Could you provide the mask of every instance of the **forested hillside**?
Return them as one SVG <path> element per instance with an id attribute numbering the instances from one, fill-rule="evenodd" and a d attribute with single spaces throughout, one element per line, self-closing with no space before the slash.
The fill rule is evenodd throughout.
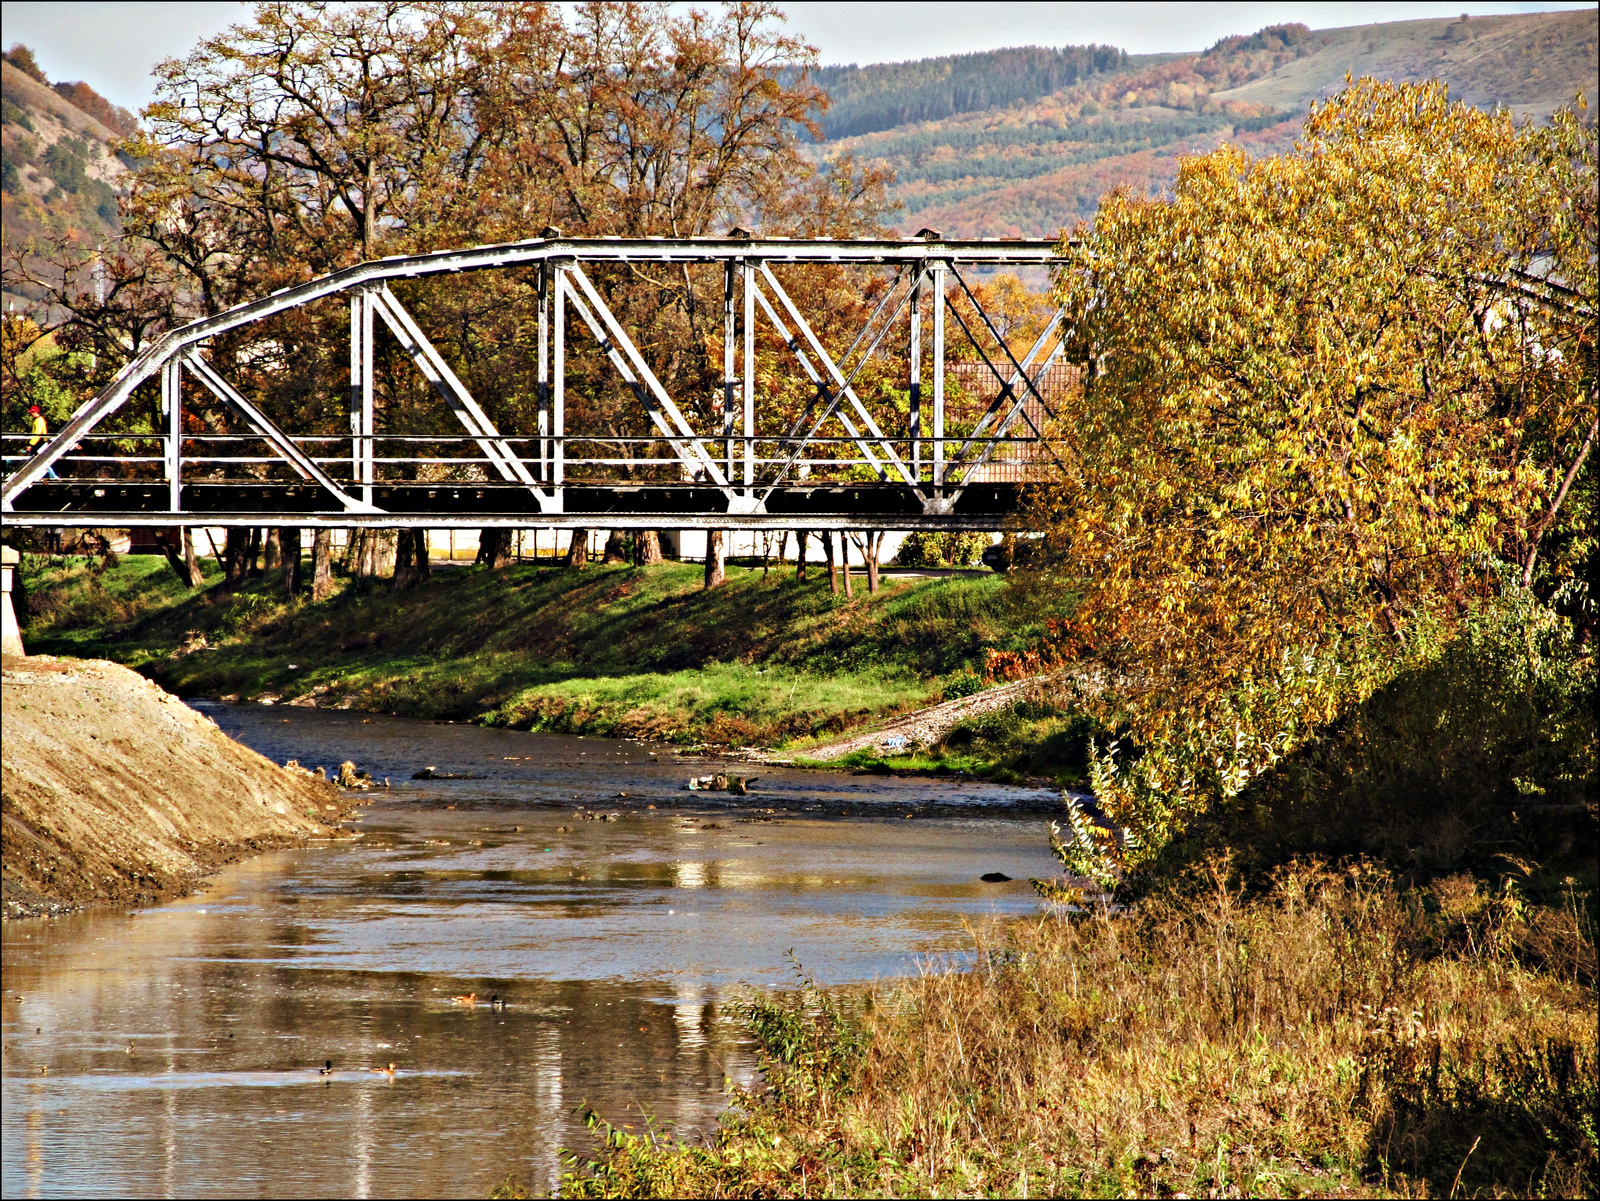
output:
<path id="1" fill-rule="evenodd" d="M 814 72 L 813 79 L 829 93 L 832 102 L 824 121 L 825 136 L 834 139 L 885 130 L 910 122 L 937 121 L 959 114 L 989 109 L 1046 95 L 1089 78 L 1126 69 L 1129 58 L 1126 52 L 1111 46 L 1089 45 L 1054 48 L 1032 46 L 869 66 L 825 66 Z"/>
<path id="2" fill-rule="evenodd" d="M 1497 17 L 1404 22 L 1319 31 L 1288 24 L 1226 38 L 1196 55 L 1118 56 L 1102 47 L 1033 48 L 859 68 L 823 68 L 820 79 L 836 99 L 825 121 L 826 152 L 849 151 L 893 169 L 903 229 L 932 226 L 950 234 L 974 236 L 1049 236 L 1094 212 L 1103 193 L 1119 185 L 1158 191 L 1174 178 L 1176 156 L 1233 140 L 1257 153 L 1277 153 L 1291 146 L 1310 101 L 1338 92 L 1348 74 L 1403 80 L 1442 78 L 1456 94 L 1481 107 L 1504 106 L 1539 118 L 1594 84 L 1597 13 L 1579 11 Z M 988 70 L 994 102 L 980 110 L 972 77 Z M 907 120 L 890 128 L 887 118 L 903 111 Z M 1052 69 L 1066 82 L 1051 89 Z"/>
<path id="3" fill-rule="evenodd" d="M 51 84 L 27 47 L 13 46 L 0 63 L 0 149 L 0 189 L 3 193 L 3 237 L 6 250 L 67 236 L 94 245 L 113 238 L 118 228 L 117 196 L 125 170 L 112 146 L 136 128 L 133 115 L 111 104 L 84 81 Z M 17 285 L 8 276 L 7 291 Z"/>

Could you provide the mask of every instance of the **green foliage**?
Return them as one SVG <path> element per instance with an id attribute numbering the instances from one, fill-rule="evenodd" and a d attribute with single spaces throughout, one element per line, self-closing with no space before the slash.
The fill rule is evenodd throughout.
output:
<path id="1" fill-rule="evenodd" d="M 1248 863 L 1264 869 L 1304 853 L 1375 855 L 1423 878 L 1468 868 L 1485 874 L 1510 858 L 1540 866 L 1535 875 L 1547 885 L 1569 875 L 1591 882 L 1597 875 L 1593 802 L 1600 749 L 1593 703 L 1597 683 L 1594 651 L 1574 637 L 1575 622 L 1513 584 L 1501 595 L 1474 607 L 1452 640 L 1434 647 L 1316 738 L 1253 782 L 1172 851 L 1179 860 L 1220 844 L 1239 848 Z"/>
<path id="2" fill-rule="evenodd" d="M 944 700 L 952 700 L 974 695 L 983 690 L 984 686 L 982 678 L 975 673 L 963 672 L 949 678 L 945 681 L 942 693 Z"/>
<path id="3" fill-rule="evenodd" d="M 988 535 L 972 532 L 914 532 L 906 535 L 894 559 L 894 565 L 906 567 L 963 567 L 981 564 L 983 551 L 991 544 Z"/>
<path id="4" fill-rule="evenodd" d="M 77 140 L 68 136 L 64 136 L 48 148 L 43 157 L 43 163 L 58 186 L 68 193 L 77 194 L 88 185 L 84 148 Z"/>
<path id="5" fill-rule="evenodd" d="M 1058 904 L 1076 905 L 1091 897 L 1103 901 L 1109 897 L 1124 875 L 1119 865 L 1123 857 L 1114 834 L 1094 821 L 1080 802 L 1069 796 L 1063 796 L 1067 811 L 1065 835 L 1057 822 L 1051 821 L 1049 842 L 1052 853 L 1062 865 L 1068 878 L 1047 880 L 1030 879 L 1032 886 L 1045 900 Z M 1092 890 L 1076 880 L 1088 882 Z"/>
<path id="6" fill-rule="evenodd" d="M 18 126 L 33 133 L 36 129 L 25 111 L 8 98 L 2 98 L 0 102 L 0 121 Z"/>
<path id="7" fill-rule="evenodd" d="M 7 419 L 12 429 L 28 430 L 26 414 L 29 406 L 38 404 L 53 431 L 68 419 L 79 405 L 79 388 L 92 356 L 77 352 L 65 353 L 51 342 L 37 343 L 32 353 L 21 358 L 16 371 L 17 387 L 8 390 Z"/>

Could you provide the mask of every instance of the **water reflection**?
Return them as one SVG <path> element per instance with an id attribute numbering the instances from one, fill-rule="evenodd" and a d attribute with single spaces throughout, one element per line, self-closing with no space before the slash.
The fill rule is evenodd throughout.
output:
<path id="1" fill-rule="evenodd" d="M 708 1130 L 724 1104 L 724 1075 L 751 1084 L 754 1070 L 733 1003 L 741 987 L 792 984 L 789 947 L 825 982 L 866 980 L 907 970 L 916 954 L 953 945 L 964 919 L 1033 908 L 1026 884 L 981 884 L 977 876 L 997 869 L 1020 879 L 1049 869 L 1035 818 L 812 820 L 758 811 L 636 810 L 614 822 L 583 822 L 538 800 L 551 784 L 518 759 L 528 779 L 499 781 L 494 796 L 396 789 L 370 810 L 361 841 L 264 856 L 229 869 L 203 895 L 152 910 L 11 923 L 4 927 L 2 1188 L 7 1197 L 85 1194 L 483 1195 L 510 1169 L 541 1190 L 556 1185 L 559 1147 L 585 1145 L 572 1109 L 585 1101 L 630 1124 L 647 1111 L 669 1129 Z M 638 770 L 638 745 L 516 736 L 519 755 L 550 745 L 555 778 L 573 757 Z M 313 713 L 297 720 L 302 742 L 268 746 L 280 758 L 333 762 L 349 718 L 319 730 Z M 265 744 L 291 727 L 248 713 L 232 716 L 245 740 Z M 499 750 L 498 733 L 466 729 L 453 743 L 463 760 Z M 428 729 L 389 724 L 388 744 L 427 740 Z"/>

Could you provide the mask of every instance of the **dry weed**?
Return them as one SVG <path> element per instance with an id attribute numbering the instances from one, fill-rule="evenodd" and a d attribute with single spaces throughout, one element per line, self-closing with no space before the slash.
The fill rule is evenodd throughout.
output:
<path id="1" fill-rule="evenodd" d="M 755 1004 L 751 1024 L 766 1049 L 768 1091 L 744 1097 L 712 1146 L 690 1147 L 608 1131 L 603 1152 L 567 1180 L 569 1195 L 1416 1195 L 1593 1194 L 1596 1186 L 1594 945 L 1592 924 L 1574 900 L 1564 913 L 1528 913 L 1512 889 L 1490 897 L 1467 879 L 1440 881 L 1429 895 L 1400 892 L 1381 870 L 1294 865 L 1280 872 L 1266 896 L 1246 898 L 1223 860 L 1212 860 L 1195 878 L 1122 914 L 1057 915 L 976 931 L 976 967 L 932 969 L 892 990 L 842 1000 L 811 990 L 787 1002 Z"/>

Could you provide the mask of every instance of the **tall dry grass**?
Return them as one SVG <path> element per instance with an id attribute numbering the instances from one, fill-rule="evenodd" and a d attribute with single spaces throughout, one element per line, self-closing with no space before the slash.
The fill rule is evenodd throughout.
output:
<path id="1" fill-rule="evenodd" d="M 656 1131 L 636 1137 L 594 1120 L 605 1140 L 596 1158 L 573 1166 L 567 1196 L 1090 1195 L 1593 1195 L 1597 1186 L 1595 949 L 1592 914 L 1574 894 L 1559 908 L 1529 909 L 1511 884 L 1492 896 L 1466 876 L 1447 878 L 1423 893 L 1402 891 L 1379 869 L 1294 865 L 1279 872 L 1265 895 L 1246 897 L 1223 860 L 1211 860 L 1183 883 L 1122 913 L 1048 917 L 979 931 L 972 964 L 934 967 L 896 988 L 846 999 L 809 989 L 785 1001 L 754 1003 L 750 1022 L 764 1048 L 768 1088 L 742 1097 L 712 1144 L 683 1145 Z"/>

